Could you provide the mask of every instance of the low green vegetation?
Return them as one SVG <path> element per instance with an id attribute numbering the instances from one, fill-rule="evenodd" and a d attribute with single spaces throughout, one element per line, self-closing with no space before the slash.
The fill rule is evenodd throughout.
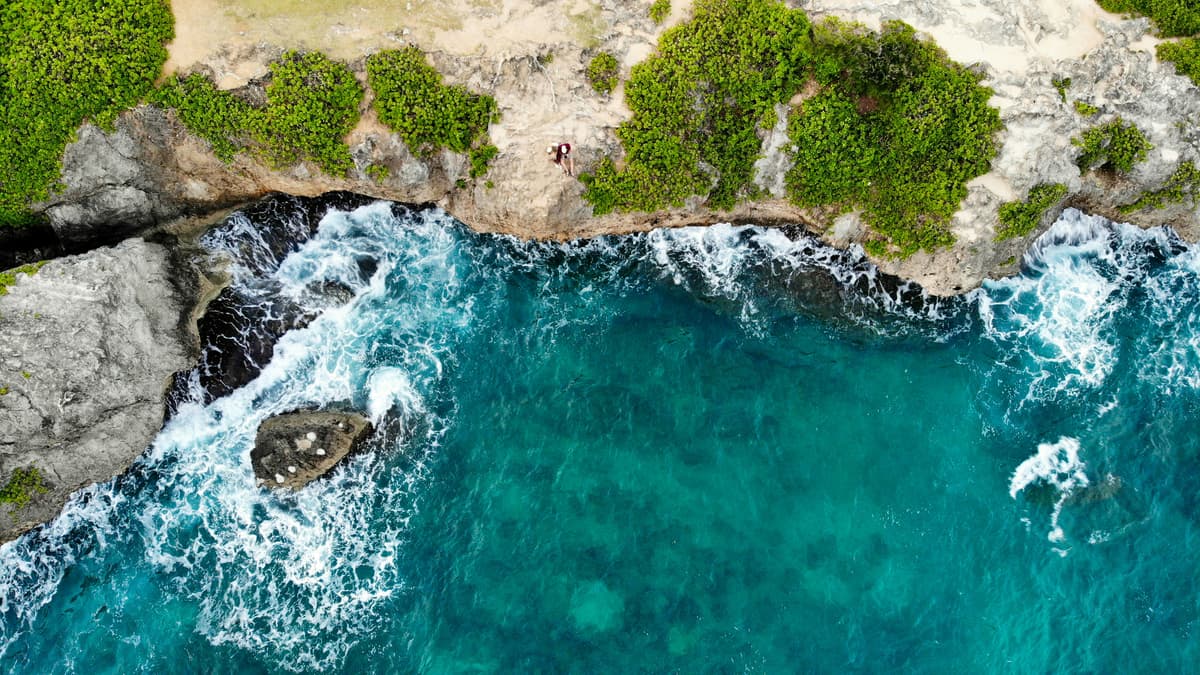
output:
<path id="1" fill-rule="evenodd" d="M 992 91 L 980 85 L 977 75 L 952 62 L 935 45 L 918 39 L 913 28 L 899 22 L 887 22 L 878 34 L 856 25 L 827 21 L 814 32 L 818 60 L 814 70 L 827 88 L 792 112 L 788 132 L 795 148 L 795 166 L 787 175 L 788 194 L 795 203 L 809 207 L 832 206 L 839 211 L 857 209 L 879 237 L 872 244 L 875 253 L 902 256 L 951 244 L 949 220 L 967 193 L 966 182 L 988 170 L 997 150 L 995 134 L 1002 126 L 997 111 L 987 105 Z"/>
<path id="2" fill-rule="evenodd" d="M 997 241 L 1028 235 L 1037 229 L 1046 211 L 1057 203 L 1067 195 L 1068 189 L 1065 184 L 1040 184 L 1031 189 L 1025 200 L 1005 203 L 999 208 L 999 219 L 1001 224 L 996 233 Z"/>
<path id="3" fill-rule="evenodd" d="M 494 145 L 488 144 L 473 148 L 470 152 L 470 177 L 477 178 L 484 175 L 488 170 L 490 163 L 499 153 L 499 149 Z"/>
<path id="4" fill-rule="evenodd" d="M 390 170 L 387 166 L 378 164 L 373 164 L 366 167 L 365 172 L 374 182 L 382 182 L 390 176 Z"/>
<path id="5" fill-rule="evenodd" d="M 59 176 L 62 152 L 83 120 L 91 120 L 102 126 L 111 126 L 120 112 L 139 102 L 152 87 L 168 55 L 164 46 L 173 36 L 173 20 L 167 0 L 6 0 L 0 4 L 0 227 L 21 226 L 34 220 L 27 210 L 32 202 L 45 199 Z"/>
<path id="6" fill-rule="evenodd" d="M 41 261 L 39 262 L 25 265 L 1 272 L 0 273 L 0 296 L 8 295 L 8 287 L 16 283 L 17 276 L 22 274 L 29 275 L 36 274 L 47 261 Z"/>
<path id="7" fill-rule="evenodd" d="M 756 131 L 760 124 L 774 124 L 774 105 L 786 102 L 805 80 L 811 51 L 810 25 L 803 12 L 789 10 L 776 0 L 697 0 L 691 20 L 665 32 L 659 40 L 658 53 L 633 67 L 625 87 L 625 98 L 634 115 L 616 130 L 625 150 L 624 166 L 619 169 L 611 159 L 604 159 L 591 175 L 580 176 L 587 187 L 585 195 L 597 215 L 613 211 L 653 211 L 680 204 L 691 195 L 705 196 L 712 207 L 729 208 L 748 193 L 760 144 Z"/>
<path id="8" fill-rule="evenodd" d="M 1160 189 L 1144 193 L 1133 203 L 1120 207 L 1121 213 L 1130 213 L 1144 209 L 1160 209 L 1172 203 L 1181 203 L 1189 199 L 1193 204 L 1200 193 L 1200 172 L 1192 161 L 1184 161 Z"/>
<path id="9" fill-rule="evenodd" d="M 1125 122 L 1119 117 L 1113 121 L 1087 129 L 1080 138 L 1073 138 L 1072 143 L 1083 150 L 1075 162 L 1084 171 L 1095 169 L 1109 170 L 1121 173 L 1128 173 L 1135 164 L 1145 159 L 1148 153 L 1153 147 L 1136 125 Z"/>
<path id="10" fill-rule="evenodd" d="M 796 163 L 787 176 L 788 196 L 800 206 L 825 208 L 830 213 L 859 209 L 876 235 L 874 252 L 902 256 L 951 243 L 948 221 L 966 194 L 965 182 L 987 171 L 996 152 L 995 133 L 1002 127 L 997 111 L 986 104 L 993 92 L 979 85 L 978 75 L 950 61 L 938 47 L 919 38 L 911 27 L 899 22 L 887 23 L 879 34 L 859 25 L 829 20 L 813 26 L 802 11 L 790 10 L 776 0 L 698 0 L 692 20 L 663 34 L 656 54 L 634 68 L 626 85 L 626 101 L 635 114 L 616 131 L 625 148 L 624 166 L 603 159 L 592 174 L 581 176 L 595 212 L 659 210 L 698 195 L 712 208 L 726 209 L 757 194 L 751 180 L 761 145 L 759 131 L 776 124 L 775 105 L 789 101 L 805 84 L 815 81 L 817 94 L 792 111 L 788 126 Z"/>
<path id="11" fill-rule="evenodd" d="M 1189 77 L 1195 83 L 1200 87 L 1200 40 L 1193 38 L 1184 38 L 1177 41 L 1160 43 L 1157 47 L 1157 55 L 1160 60 L 1173 62 L 1177 74 Z"/>
<path id="12" fill-rule="evenodd" d="M 486 146 L 488 125 L 500 118 L 494 98 L 473 93 L 463 86 L 443 84 L 441 74 L 428 63 L 423 53 L 412 45 L 401 50 L 384 51 L 373 55 L 367 61 L 368 82 L 375 94 L 374 105 L 382 122 L 399 134 L 414 153 L 424 156 L 443 148 L 462 153 Z"/>
<path id="13" fill-rule="evenodd" d="M 152 97 L 155 102 L 176 110 L 180 119 L 191 131 L 209 142 L 217 156 L 228 162 L 239 152 L 252 152 L 277 167 L 289 166 L 303 160 L 311 161 L 331 175 L 345 175 L 353 164 L 345 138 L 358 122 L 363 90 L 348 67 L 319 53 L 289 52 L 271 65 L 271 79 L 266 88 L 266 107 L 256 107 L 230 92 L 218 90 L 210 80 L 196 73 L 184 78 L 171 77 Z"/>
<path id="14" fill-rule="evenodd" d="M 30 503 L 34 495 L 44 493 L 48 491 L 41 473 L 36 467 L 30 467 L 25 469 L 17 468 L 4 486 L 0 488 L 0 503 L 11 505 L 15 509 L 22 509 Z"/>
<path id="15" fill-rule="evenodd" d="M 32 373 L 31 373 L 27 371 L 21 371 L 21 374 L 24 379 L 28 380 L 32 378 Z"/>
<path id="16" fill-rule="evenodd" d="M 1099 114 L 1100 110 L 1098 107 L 1080 100 L 1073 101 L 1075 110 L 1082 116 L 1089 117 Z"/>
<path id="17" fill-rule="evenodd" d="M 603 95 L 608 95 L 615 89 L 619 81 L 619 65 L 617 60 L 611 53 L 601 52 L 592 58 L 587 68 L 586 75 L 593 89 Z"/>
<path id="18" fill-rule="evenodd" d="M 655 0 L 651 5 L 649 9 L 649 17 L 657 24 L 662 24 L 670 14 L 671 8 L 670 0 Z"/>
<path id="19" fill-rule="evenodd" d="M 1072 83 L 1072 79 L 1068 77 L 1056 77 L 1052 79 L 1052 84 L 1058 93 L 1061 100 L 1065 103 L 1067 100 L 1068 91 Z"/>
<path id="20" fill-rule="evenodd" d="M 1200 32 L 1200 5 L 1194 0 L 1097 0 L 1098 4 L 1107 11 L 1120 14 L 1135 14 L 1150 17 L 1161 35 L 1168 37 L 1190 36 Z"/>
<path id="21" fill-rule="evenodd" d="M 1 387 L 0 388 L 0 396 L 5 396 L 9 393 L 9 389 L 7 386 L 3 386 Z"/>

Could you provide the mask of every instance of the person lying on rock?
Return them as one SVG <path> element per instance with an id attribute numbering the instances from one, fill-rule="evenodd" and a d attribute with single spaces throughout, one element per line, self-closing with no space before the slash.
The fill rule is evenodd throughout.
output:
<path id="1" fill-rule="evenodd" d="M 572 146 L 568 143 L 562 143 L 547 147 L 547 153 L 553 155 L 553 161 L 569 176 L 573 176 L 574 170 L 573 159 L 570 154 Z"/>

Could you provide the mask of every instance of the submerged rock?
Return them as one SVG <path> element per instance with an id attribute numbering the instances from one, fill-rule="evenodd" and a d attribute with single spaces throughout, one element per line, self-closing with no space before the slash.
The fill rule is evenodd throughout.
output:
<path id="1" fill-rule="evenodd" d="M 259 483 L 268 487 L 298 489 L 329 472 L 348 456 L 357 450 L 373 431 L 371 423 L 359 414 L 328 411 L 301 411 L 274 416 L 264 421 L 259 427 L 251 457 L 252 466 Z"/>

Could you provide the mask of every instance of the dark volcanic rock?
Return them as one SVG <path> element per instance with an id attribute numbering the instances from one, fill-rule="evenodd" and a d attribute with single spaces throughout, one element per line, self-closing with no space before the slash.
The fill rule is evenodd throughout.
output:
<path id="1" fill-rule="evenodd" d="M 256 476 L 262 485 L 272 488 L 299 489 L 330 471 L 349 455 L 358 449 L 373 430 L 369 420 L 357 414 L 326 411 L 303 411 L 279 415 L 268 419 L 261 424 L 258 430 L 255 445 L 251 452 L 251 462 Z"/>

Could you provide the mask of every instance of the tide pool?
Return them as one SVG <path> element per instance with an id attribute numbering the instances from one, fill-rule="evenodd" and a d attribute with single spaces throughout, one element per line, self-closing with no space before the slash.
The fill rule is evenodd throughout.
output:
<path id="1" fill-rule="evenodd" d="M 0 665 L 8 673 L 375 672 L 1183 672 L 1200 663 L 1200 444 L 1194 431 L 1200 408 L 1200 253 L 1165 230 L 1143 231 L 1070 211 L 1027 253 L 1023 274 L 954 300 L 935 300 L 878 275 L 858 252 L 841 253 L 806 237 L 753 227 L 692 228 L 560 245 L 474 234 L 437 210 L 412 212 L 381 203 L 326 216 L 317 234 L 288 256 L 247 255 L 235 281 L 321 311 L 311 325 L 285 334 L 255 380 L 213 403 L 184 403 L 131 474 L 80 493 L 56 522 L 0 549 Z M 380 431 L 370 450 L 300 493 L 280 496 L 256 488 L 248 457 L 257 424 L 270 415 L 301 407 L 349 403 L 370 414 Z M 257 224 L 237 215 L 208 245 L 233 250 Z M 353 300 L 340 306 L 312 295 L 323 282 L 349 288 Z"/>

